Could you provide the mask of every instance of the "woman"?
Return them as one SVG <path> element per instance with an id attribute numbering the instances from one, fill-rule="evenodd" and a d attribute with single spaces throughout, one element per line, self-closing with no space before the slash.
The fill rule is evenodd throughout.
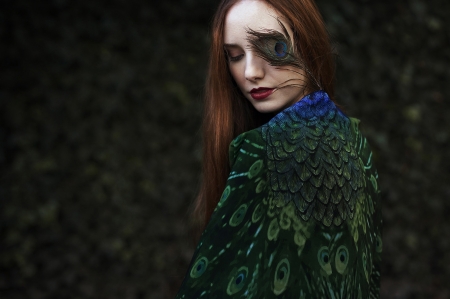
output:
<path id="1" fill-rule="evenodd" d="M 205 105 L 203 186 L 197 201 L 197 210 L 207 223 L 177 298 L 378 298 L 381 255 L 381 220 L 376 171 L 372 165 L 370 148 L 358 128 L 358 120 L 346 117 L 333 103 L 334 64 L 326 30 L 313 0 L 269 0 L 265 1 L 245 0 L 225 0 L 220 4 L 213 23 L 213 36 Z"/>

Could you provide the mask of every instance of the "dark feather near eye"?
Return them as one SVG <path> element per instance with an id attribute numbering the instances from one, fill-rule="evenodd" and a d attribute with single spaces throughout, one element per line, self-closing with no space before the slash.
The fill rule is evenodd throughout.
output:
<path id="1" fill-rule="evenodd" d="M 306 87 L 306 83 L 313 83 L 317 88 L 321 89 L 321 88 L 317 81 L 313 76 L 300 57 L 295 53 L 294 48 L 288 36 L 287 30 L 280 20 L 278 21 L 283 30 L 284 34 L 278 31 L 268 29 L 260 31 L 256 31 L 250 28 L 246 30 L 248 35 L 247 39 L 249 42 L 253 51 L 260 57 L 267 61 L 271 66 L 285 67 L 289 66 L 303 70 L 304 70 L 310 82 L 306 82 L 294 84 L 290 84 L 282 87 L 292 86 L 294 85 Z"/>
<path id="2" fill-rule="evenodd" d="M 270 65 L 277 66 L 290 66 L 303 69 L 303 64 L 294 52 L 292 44 L 288 38 L 286 38 L 287 32 L 282 23 L 280 23 L 286 34 L 285 35 L 278 31 L 274 30 L 255 31 L 255 30 L 249 28 L 247 29 L 248 39 L 253 51 L 260 57 L 267 61 Z"/>

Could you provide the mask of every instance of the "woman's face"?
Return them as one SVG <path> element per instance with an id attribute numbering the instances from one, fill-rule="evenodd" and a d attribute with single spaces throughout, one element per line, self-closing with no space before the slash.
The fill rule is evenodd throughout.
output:
<path id="1" fill-rule="evenodd" d="M 230 73 L 244 95 L 259 112 L 264 113 L 278 112 L 292 105 L 301 99 L 306 93 L 305 87 L 306 85 L 304 71 L 298 68 L 290 66 L 272 66 L 255 52 L 249 40 L 249 29 L 258 32 L 276 31 L 285 36 L 286 39 L 292 41 L 292 32 L 290 28 L 283 20 L 279 13 L 262 1 L 254 0 L 245 0 L 236 3 L 229 11 L 226 17 L 224 35 L 224 45 L 228 58 Z M 283 45 L 277 43 L 273 48 L 275 54 L 283 52 Z M 283 24 L 289 36 L 287 36 L 279 21 Z"/>

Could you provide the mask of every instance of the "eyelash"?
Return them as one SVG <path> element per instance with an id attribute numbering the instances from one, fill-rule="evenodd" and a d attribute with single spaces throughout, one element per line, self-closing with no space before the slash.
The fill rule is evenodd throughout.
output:
<path id="1" fill-rule="evenodd" d="M 231 62 L 235 62 L 240 60 L 244 55 L 245 54 L 241 54 L 233 57 L 229 56 L 228 57 L 229 61 Z"/>

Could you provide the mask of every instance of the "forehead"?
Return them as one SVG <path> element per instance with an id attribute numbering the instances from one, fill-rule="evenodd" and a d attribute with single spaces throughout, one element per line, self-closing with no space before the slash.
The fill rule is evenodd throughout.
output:
<path id="1" fill-rule="evenodd" d="M 276 30 L 283 33 L 283 30 L 278 22 L 278 18 L 288 30 L 289 36 L 291 33 L 289 27 L 283 20 L 281 15 L 275 10 L 263 1 L 255 0 L 244 0 L 238 2 L 230 8 L 225 19 L 224 38 L 224 43 L 233 44 L 245 43 L 247 36 L 247 29 L 249 28 L 256 31 L 260 31 L 266 29 Z"/>

